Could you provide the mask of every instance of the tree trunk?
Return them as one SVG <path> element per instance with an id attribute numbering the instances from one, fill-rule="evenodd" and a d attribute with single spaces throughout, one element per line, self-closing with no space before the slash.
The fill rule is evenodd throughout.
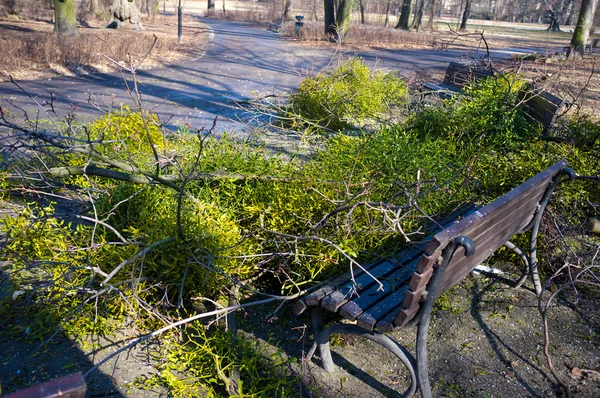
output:
<path id="1" fill-rule="evenodd" d="M 354 0 L 340 0 L 338 8 L 336 14 L 336 41 L 342 42 L 349 28 L 352 12 Z"/>
<path id="2" fill-rule="evenodd" d="M 440 0 L 432 0 L 431 2 L 431 6 L 428 23 L 427 22 L 426 29 L 431 30 L 433 30 L 433 23 L 435 15 L 436 10 L 438 6 L 438 1 Z"/>
<path id="3" fill-rule="evenodd" d="M 335 13 L 334 0 L 324 0 L 324 16 L 325 36 L 335 37 Z"/>
<path id="4" fill-rule="evenodd" d="M 365 24 L 365 7 L 364 2 L 367 0 L 359 0 L 359 5 L 361 20 L 361 24 Z"/>
<path id="5" fill-rule="evenodd" d="M 579 56 L 583 57 L 586 43 L 588 40 L 590 32 L 593 22 L 598 0 L 582 0 L 581 8 L 579 14 L 576 27 L 573 34 L 570 47 L 567 56 Z"/>
<path id="6" fill-rule="evenodd" d="M 471 4 L 472 0 L 466 0 L 465 4 L 465 8 L 462 17 L 462 21 L 460 27 L 460 31 L 465 31 L 467 26 L 467 22 L 470 15 L 471 9 Z"/>
<path id="7" fill-rule="evenodd" d="M 387 1 L 385 17 L 384 27 L 388 27 L 387 26 L 389 22 L 389 17 L 391 4 L 391 0 L 389 0 Z"/>
<path id="8" fill-rule="evenodd" d="M 99 9 L 99 7 L 98 0 L 91 0 L 90 3 L 89 10 L 89 14 L 95 16 Z"/>
<path id="9" fill-rule="evenodd" d="M 422 23 L 422 19 L 424 11 L 426 0 L 419 0 L 418 4 L 417 4 L 413 21 L 412 26 L 412 28 L 418 31 Z"/>
<path id="10" fill-rule="evenodd" d="M 490 16 L 491 20 L 494 21 L 496 20 L 496 11 L 497 9 L 496 4 L 496 0 L 490 0 L 489 4 L 489 8 Z"/>
<path id="11" fill-rule="evenodd" d="M 565 24 L 568 25 L 573 25 L 575 22 L 576 15 L 574 3 L 573 1 L 569 1 L 569 6 L 567 10 L 567 16 L 565 19 Z"/>
<path id="12" fill-rule="evenodd" d="M 207 9 L 210 10 L 214 10 L 215 8 L 215 0 L 208 0 Z"/>
<path id="13" fill-rule="evenodd" d="M 18 0 L 5 0 L 6 8 L 9 15 L 19 16 L 19 5 Z"/>
<path id="14" fill-rule="evenodd" d="M 57 33 L 67 35 L 73 35 L 77 34 L 77 27 L 76 23 L 75 14 L 74 0 L 54 0 L 54 17 L 55 15 L 54 32 Z"/>
<path id="15" fill-rule="evenodd" d="M 284 8 L 282 18 L 284 21 L 287 20 L 291 20 L 292 18 L 291 13 L 292 15 L 293 0 L 285 0 L 284 3 Z"/>
<path id="16" fill-rule="evenodd" d="M 557 32 L 561 31 L 559 22 L 555 12 L 551 10 L 549 12 L 550 24 L 548 28 L 547 29 L 548 31 Z"/>
<path id="17" fill-rule="evenodd" d="M 396 30 L 397 29 L 409 30 L 409 21 L 411 9 L 411 4 L 412 0 L 404 0 L 402 6 L 399 20 L 396 26 Z"/>
<path id="18" fill-rule="evenodd" d="M 317 0 L 313 0 L 313 5 L 311 15 L 312 19 L 315 19 L 313 20 L 318 21 L 317 6 Z"/>

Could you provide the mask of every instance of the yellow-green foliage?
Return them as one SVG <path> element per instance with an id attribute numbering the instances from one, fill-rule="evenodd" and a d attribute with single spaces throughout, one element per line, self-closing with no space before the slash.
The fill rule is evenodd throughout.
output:
<path id="1" fill-rule="evenodd" d="M 340 65 L 329 73 L 322 72 L 313 77 L 305 78 L 290 99 L 288 112 L 299 115 L 314 123 L 335 130 L 342 130 L 356 125 L 360 125 L 389 111 L 394 107 L 406 102 L 407 94 L 406 84 L 396 74 L 380 72 L 372 72 L 360 58 L 353 58 Z"/>
<path id="2" fill-rule="evenodd" d="M 88 139 L 96 144 L 93 148 L 101 154 L 117 160 L 125 160 L 136 159 L 138 162 L 142 160 L 151 161 L 153 155 L 152 148 L 161 153 L 165 146 L 165 139 L 162 134 L 157 116 L 147 112 L 141 113 L 133 112 L 126 106 L 122 106 L 120 110 L 105 115 L 89 125 L 87 129 Z"/>
<path id="3" fill-rule="evenodd" d="M 173 342 L 161 367 L 160 375 L 145 382 L 148 387 L 157 384 L 165 385 L 174 397 L 196 397 L 200 396 L 215 397 L 228 396 L 225 378 L 229 378 L 234 366 L 239 369 L 241 380 L 238 386 L 239 397 L 288 397 L 297 396 L 299 380 L 286 376 L 283 366 L 286 362 L 283 356 L 275 354 L 268 359 L 263 356 L 258 345 L 240 338 L 232 339 L 232 334 L 219 328 L 213 328 L 209 331 L 202 324 L 191 324 L 187 329 L 188 338 L 183 342 Z"/>
<path id="4" fill-rule="evenodd" d="M 110 318 L 119 321 L 137 312 L 135 319 L 142 328 L 152 326 L 153 319 L 140 310 L 141 300 L 171 316 L 178 316 L 174 309 L 181 291 L 184 305 L 196 294 L 219 301 L 235 280 L 253 280 L 253 287 L 274 292 L 289 292 L 347 269 L 348 262 L 336 249 L 312 238 L 328 239 L 362 262 L 398 249 L 406 242 L 400 231 L 421 233 L 411 237 L 418 241 L 429 221 L 423 212 L 438 219 L 465 202 L 487 203 L 564 157 L 579 174 L 600 175 L 600 123 L 580 117 L 567 123 L 566 131 L 555 143 L 539 139 L 539 127 L 528 124 L 515 106 L 517 84 L 508 80 L 490 80 L 469 89 L 470 96 L 415 112 L 399 125 L 383 127 L 367 136 L 332 136 L 316 154 L 302 162 L 287 161 L 255 146 L 226 137 L 205 140 L 199 159 L 200 140 L 189 132 L 165 137 L 149 127 L 156 150 L 170 153 L 185 175 L 197 164 L 197 173 L 237 173 L 248 177 L 244 182 L 226 178 L 189 180 L 181 197 L 179 190 L 157 184 L 137 186 L 123 182 L 99 185 L 100 178 L 72 180 L 70 188 L 94 186 L 94 215 L 113 227 L 132 244 L 123 245 L 113 231 L 101 225 L 70 225 L 56 219 L 51 208 L 30 205 L 21 215 L 3 220 L 2 228 L 10 240 L 0 256 L 14 267 L 17 288 L 28 292 L 22 297 L 43 304 L 53 320 L 63 324 L 67 333 L 81 335 L 111 328 Z M 216 375 L 217 367 L 228 370 L 235 363 L 242 365 L 244 394 L 284 396 L 286 380 L 267 370 L 253 348 L 228 342 L 231 336 L 218 331 L 209 333 L 199 326 L 191 330 L 198 335 L 170 353 L 159 382 L 168 386 L 174 395 L 183 396 L 199 388 L 209 394 L 223 394 L 223 382 Z M 88 137 L 98 141 L 96 148 L 105 155 L 152 169 L 153 157 L 145 126 L 155 123 L 125 112 L 105 117 L 88 128 Z M 600 203 L 599 185 L 580 181 L 561 185 L 550 204 L 578 222 L 597 213 L 590 203 Z M 101 277 L 92 275 L 95 268 L 107 273 L 151 244 L 169 237 L 173 238 L 123 267 L 110 282 L 115 289 L 103 296 L 103 305 L 96 310 L 85 289 L 101 290 Z M 327 218 L 328 212 L 359 202 L 383 202 L 403 208 L 392 217 L 368 206 L 349 206 Z M 360 61 L 338 71 L 350 82 L 367 78 Z M 326 97 L 326 90 L 309 89 L 309 85 L 333 84 L 337 93 L 347 90 L 326 76 L 307 81 L 304 89 Z M 63 163 L 86 161 L 86 154 L 67 154 L 60 159 Z M 348 114 L 361 109 L 343 107 L 338 121 L 348 120 Z M 547 252 L 541 251 L 542 267 L 550 263 Z M 140 276 L 145 278 L 136 284 L 130 281 Z M 374 91 L 383 90 L 381 81 Z M 370 101 L 360 92 L 361 101 Z"/>

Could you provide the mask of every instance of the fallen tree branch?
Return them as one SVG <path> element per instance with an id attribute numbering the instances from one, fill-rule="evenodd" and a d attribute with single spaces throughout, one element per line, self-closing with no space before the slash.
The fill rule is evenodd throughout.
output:
<path id="1" fill-rule="evenodd" d="M 95 365 L 84 374 L 84 378 L 87 378 L 92 373 L 98 369 L 105 363 L 121 353 L 131 348 L 140 343 L 174 328 L 181 326 L 199 319 L 205 318 L 231 312 L 239 309 L 253 306 L 266 304 L 278 301 L 288 301 L 293 300 L 306 293 L 308 291 L 306 290 L 290 296 L 285 296 L 261 300 L 244 304 L 240 304 L 196 315 L 171 324 L 135 339 L 126 345 L 106 357 L 97 364 Z"/>

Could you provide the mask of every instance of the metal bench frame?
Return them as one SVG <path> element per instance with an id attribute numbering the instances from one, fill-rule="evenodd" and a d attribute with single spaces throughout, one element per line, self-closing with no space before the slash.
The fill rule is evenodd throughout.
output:
<path id="1" fill-rule="evenodd" d="M 413 396 L 418 386 L 422 398 L 428 398 L 432 397 L 428 368 L 427 351 L 427 344 L 432 307 L 438 292 L 442 278 L 457 250 L 463 247 L 465 256 L 470 257 L 476 253 L 476 244 L 468 236 L 458 236 L 452 238 L 442 250 L 440 258 L 427 285 L 425 304 L 421 305 L 416 315 L 407 323 L 400 328 L 408 328 L 418 324 L 416 350 L 416 360 L 409 351 L 387 335 L 377 332 L 366 330 L 356 325 L 337 323 L 324 329 L 322 315 L 322 309 L 319 305 L 312 307 L 311 320 L 315 340 L 306 357 L 307 362 L 312 358 L 318 347 L 324 370 L 332 372 L 335 368 L 330 352 L 329 339 L 332 334 L 350 334 L 363 336 L 377 343 L 394 354 L 405 366 L 408 370 L 411 382 L 403 397 Z M 514 288 L 518 288 L 526 280 L 527 276 L 531 276 L 535 291 L 538 296 L 542 294 L 542 287 L 537 268 L 537 239 L 541 218 L 552 193 L 562 178 L 567 175 L 570 180 L 577 178 L 575 172 L 571 169 L 566 167 L 567 163 L 562 161 L 551 167 L 562 167 L 554 176 L 545 191 L 541 199 L 531 222 L 519 232 L 531 231 L 529 251 L 528 255 L 518 247 L 509 241 L 505 242 L 504 246 L 513 251 L 523 260 L 525 267 L 524 275 L 515 283 Z M 307 307 L 302 303 L 303 309 Z"/>

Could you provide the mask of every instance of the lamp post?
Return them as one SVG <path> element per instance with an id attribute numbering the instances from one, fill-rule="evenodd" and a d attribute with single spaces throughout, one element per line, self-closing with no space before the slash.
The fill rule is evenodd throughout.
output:
<path id="1" fill-rule="evenodd" d="M 300 37 L 300 31 L 303 26 L 303 22 L 301 21 L 305 18 L 304 17 L 303 15 L 296 15 L 295 17 L 297 21 L 295 24 L 295 33 L 297 37 Z"/>
<path id="2" fill-rule="evenodd" d="M 182 43 L 182 0 L 179 0 L 178 3 L 178 43 Z"/>

